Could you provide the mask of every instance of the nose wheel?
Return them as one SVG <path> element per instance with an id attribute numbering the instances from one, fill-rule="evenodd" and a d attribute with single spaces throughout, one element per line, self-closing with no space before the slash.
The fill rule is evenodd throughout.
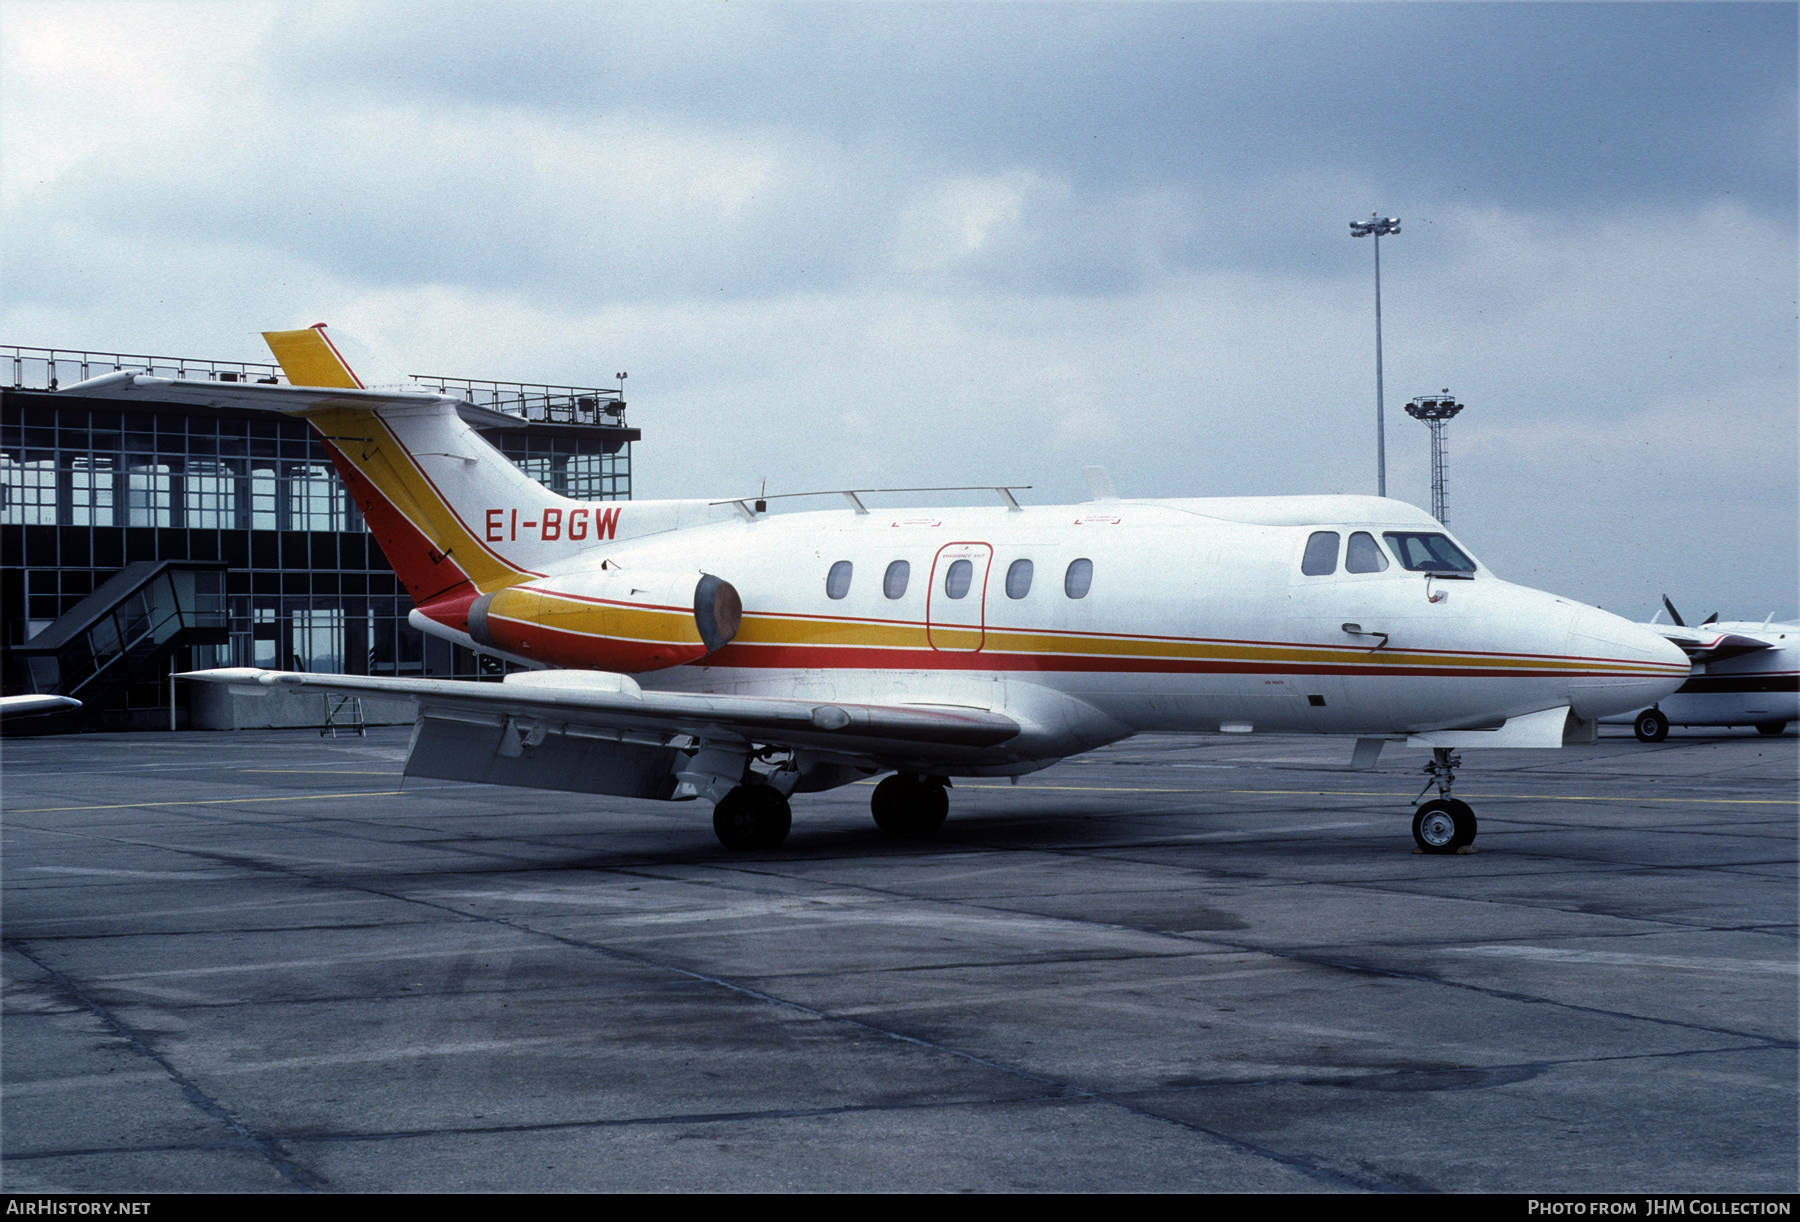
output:
<path id="1" fill-rule="evenodd" d="M 1635 737 L 1642 742 L 1652 743 L 1664 741 L 1668 735 L 1670 723 L 1658 708 L 1651 708 L 1638 714 L 1634 720 L 1633 727 Z"/>
<path id="2" fill-rule="evenodd" d="M 1477 820 L 1470 805 L 1450 796 L 1460 759 L 1450 748 L 1433 748 L 1433 759 L 1424 766 L 1427 782 L 1420 796 L 1435 786 L 1439 796 L 1418 806 L 1413 819 L 1413 835 L 1419 851 L 1428 854 L 1454 854 L 1468 847 L 1477 835 Z"/>
<path id="3" fill-rule="evenodd" d="M 1455 799 L 1436 799 L 1419 805 L 1413 820 L 1413 833 L 1418 849 L 1427 854 L 1450 854 L 1472 842 L 1477 833 L 1477 822 L 1472 810 L 1467 804 Z"/>
<path id="4" fill-rule="evenodd" d="M 875 822 L 882 831 L 897 835 L 923 835 L 938 830 L 946 820 L 948 808 L 947 784 L 942 778 L 929 778 L 907 773 L 899 773 L 885 779 L 877 785 L 871 798 L 871 812 Z"/>

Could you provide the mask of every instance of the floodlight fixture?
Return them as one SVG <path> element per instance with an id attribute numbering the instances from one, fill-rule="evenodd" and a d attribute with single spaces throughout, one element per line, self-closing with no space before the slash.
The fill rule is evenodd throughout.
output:
<path id="1" fill-rule="evenodd" d="M 1378 495 L 1386 497 L 1385 430 L 1382 358 L 1380 269 L 1380 238 L 1385 235 L 1397 235 L 1400 231 L 1400 218 L 1384 217 L 1372 212 L 1368 221 L 1352 220 L 1349 225 L 1353 237 L 1373 236 L 1374 241 L 1376 325 L 1377 424 Z"/>
<path id="2" fill-rule="evenodd" d="M 1465 407 L 1456 401 L 1445 388 L 1438 394 L 1415 397 L 1406 407 L 1406 412 L 1427 425 L 1431 432 L 1432 514 L 1441 523 L 1447 525 L 1447 514 L 1445 484 L 1446 463 L 1442 432 L 1445 424 Z"/>

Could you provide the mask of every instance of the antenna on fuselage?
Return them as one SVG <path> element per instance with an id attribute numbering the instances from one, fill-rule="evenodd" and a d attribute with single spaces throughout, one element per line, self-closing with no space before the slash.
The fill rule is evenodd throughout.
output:
<path id="1" fill-rule="evenodd" d="M 1083 467 L 1083 473 L 1092 494 L 1092 498 L 1097 501 L 1110 501 L 1119 499 L 1110 474 L 1104 466 L 1091 465 Z"/>

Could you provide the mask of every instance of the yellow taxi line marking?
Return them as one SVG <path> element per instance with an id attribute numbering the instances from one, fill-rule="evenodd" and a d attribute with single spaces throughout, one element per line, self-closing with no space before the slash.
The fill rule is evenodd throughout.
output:
<path id="1" fill-rule="evenodd" d="M 1248 795 L 1413 797 L 1412 791 L 1375 791 L 1224 789 L 1168 787 L 1130 787 L 964 784 L 956 788 L 1034 791 L 1167 793 L 1219 793 Z M 1641 802 L 1707 804 L 1795 805 L 1800 799 L 1724 799 L 1530 794 L 1470 793 L 1466 797 L 1477 798 L 1579 802 Z"/>
<path id="2" fill-rule="evenodd" d="M 51 813 L 161 807 L 174 807 L 219 804 L 239 804 L 372 796 L 406 796 L 418 791 L 385 791 L 316 793 L 270 797 L 247 797 L 201 800 L 133 803 L 10 810 L 6 814 Z"/>

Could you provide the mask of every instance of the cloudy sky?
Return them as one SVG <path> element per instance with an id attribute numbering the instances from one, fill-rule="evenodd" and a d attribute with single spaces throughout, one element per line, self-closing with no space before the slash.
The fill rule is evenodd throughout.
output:
<path id="1" fill-rule="evenodd" d="M 1391 494 L 1428 505 L 1427 431 L 1400 412 L 1407 398 L 1448 387 L 1468 408 L 1450 428 L 1450 522 L 1500 574 L 1645 618 L 1666 590 L 1689 616 L 1796 614 L 1796 6 L 1776 3 L 778 4 L 0 3 L 0 341 L 32 345 L 266 360 L 256 331 L 328 320 L 418 372 L 593 384 L 628 369 L 639 497 L 871 486 L 1026 483 L 1039 503 L 1085 498 L 1081 466 L 1102 463 L 1128 497 L 1374 491 L 1373 251 L 1346 224 L 1375 210 L 1404 220 L 1382 251 Z"/>

